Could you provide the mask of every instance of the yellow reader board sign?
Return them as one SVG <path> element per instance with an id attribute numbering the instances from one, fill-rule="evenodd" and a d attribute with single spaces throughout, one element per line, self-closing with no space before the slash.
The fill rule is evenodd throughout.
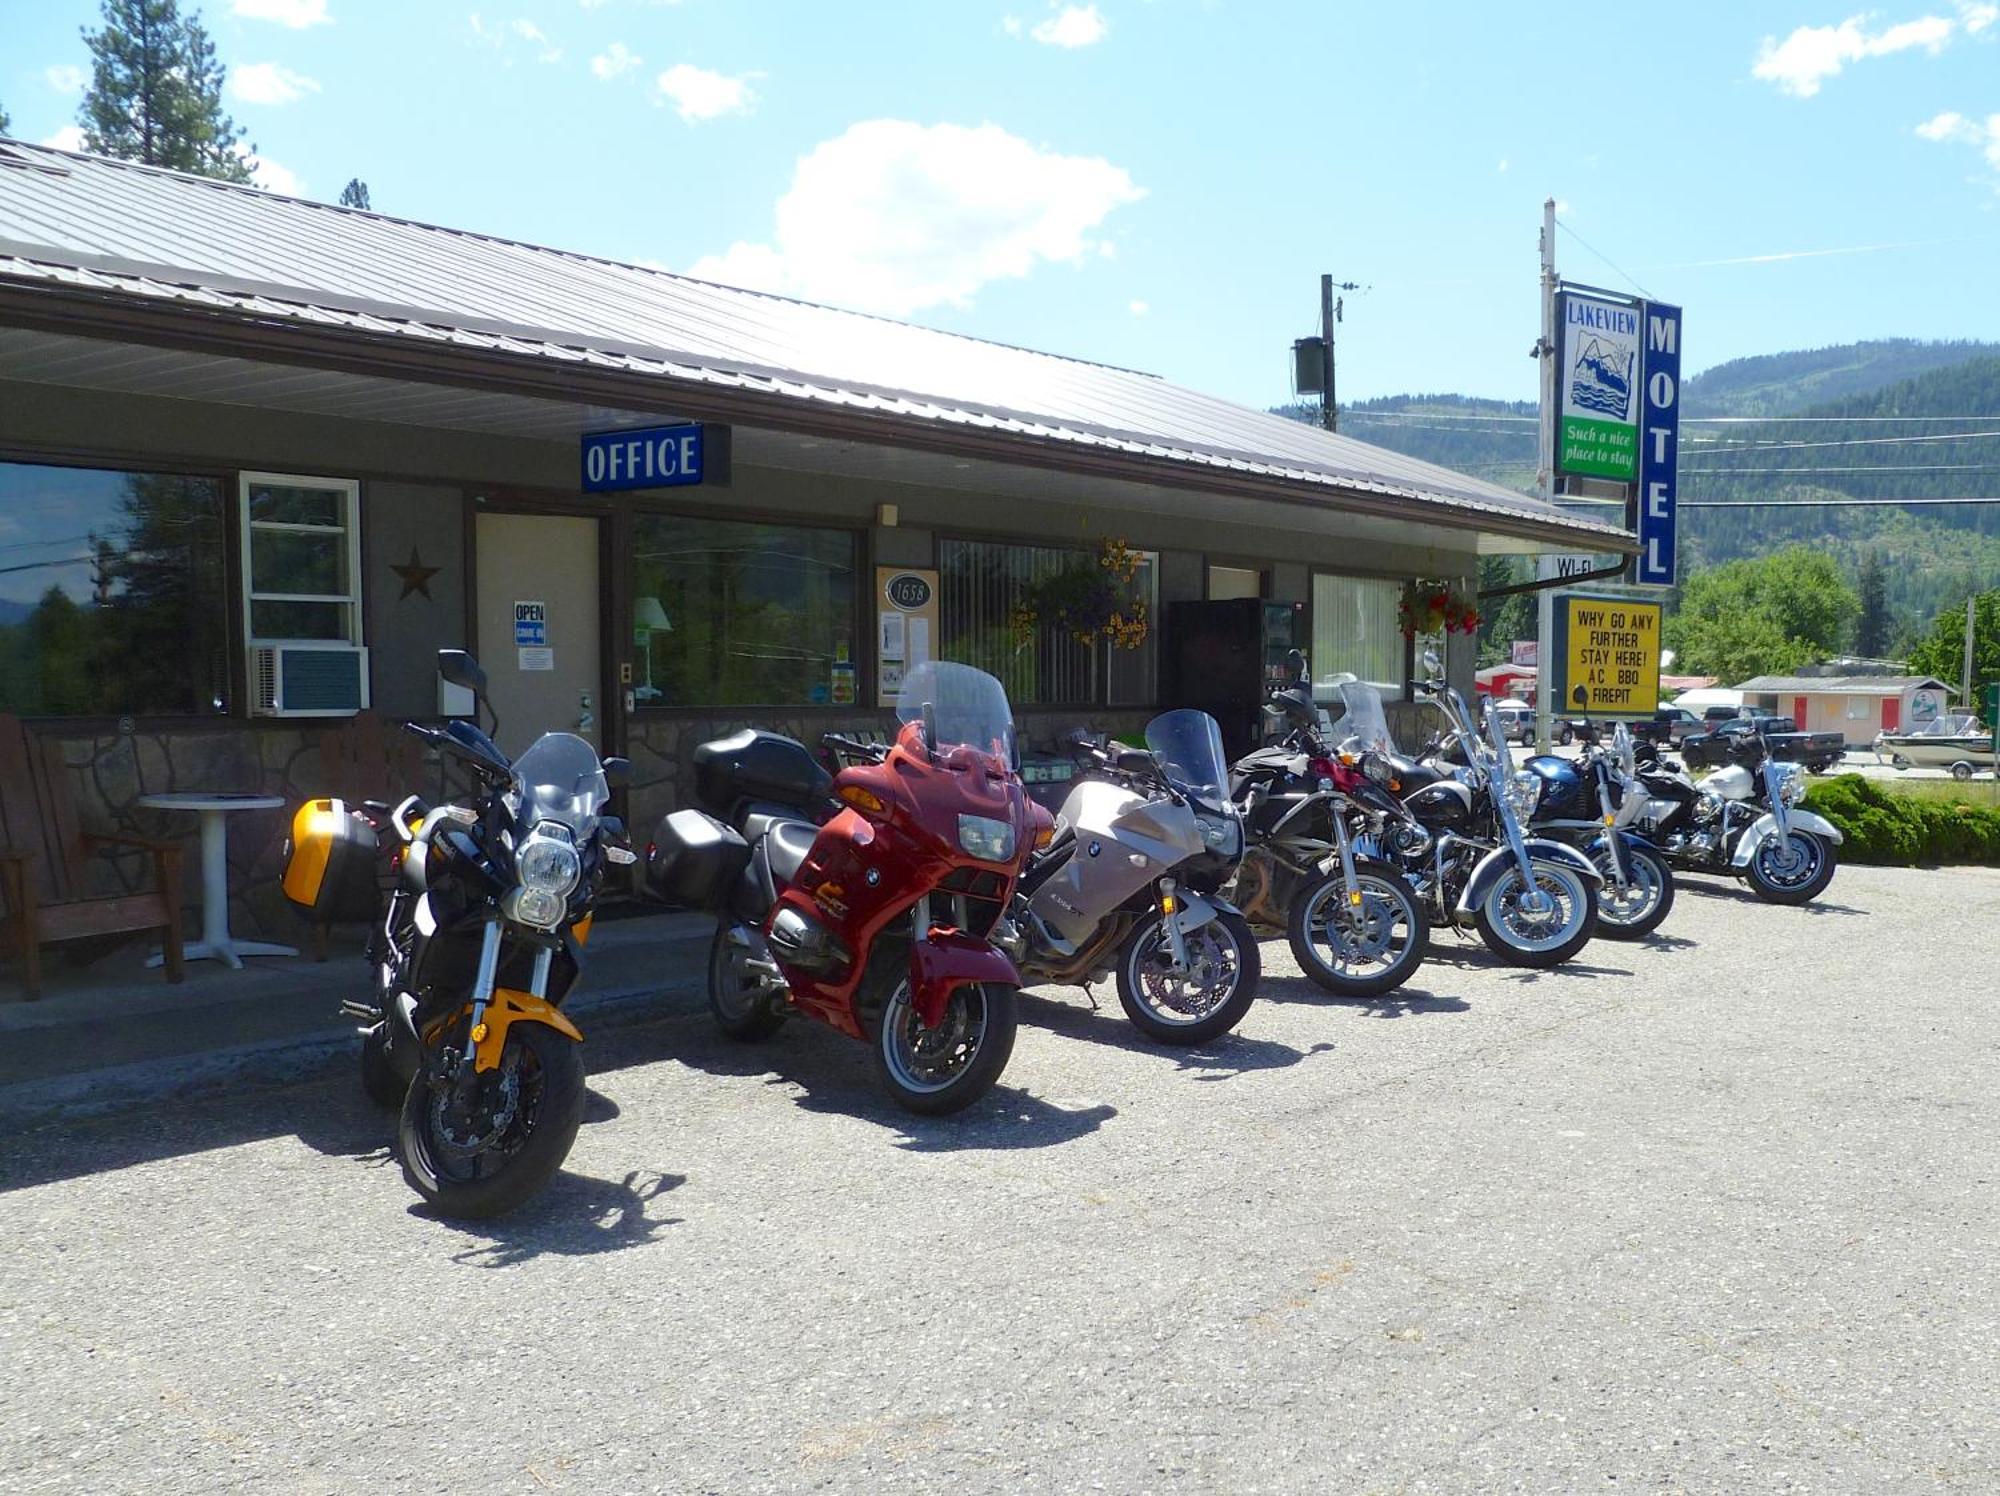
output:
<path id="1" fill-rule="evenodd" d="M 1557 656 L 1564 664 L 1563 690 L 1554 707 L 1591 715 L 1649 714 L 1657 709 L 1659 697 L 1661 604 L 1619 598 L 1566 595 L 1561 599 L 1564 640 Z"/>

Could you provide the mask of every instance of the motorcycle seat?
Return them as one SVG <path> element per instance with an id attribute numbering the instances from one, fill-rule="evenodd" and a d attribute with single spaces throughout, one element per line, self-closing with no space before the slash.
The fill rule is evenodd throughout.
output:
<path id="1" fill-rule="evenodd" d="M 765 829 L 763 840 L 767 865 L 777 885 L 781 888 L 792 883 L 810 852 L 818 834 L 818 827 L 810 821 L 799 819 L 780 819 L 773 817 Z"/>
<path id="2" fill-rule="evenodd" d="M 1447 773 L 1430 763 L 1410 759 L 1394 754 L 1387 754 L 1385 760 L 1392 774 L 1400 783 L 1405 794 L 1430 786 L 1447 777 Z"/>

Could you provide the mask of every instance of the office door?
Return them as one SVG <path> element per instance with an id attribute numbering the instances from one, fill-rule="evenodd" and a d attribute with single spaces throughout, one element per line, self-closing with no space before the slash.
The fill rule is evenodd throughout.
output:
<path id="1" fill-rule="evenodd" d="M 599 725 L 603 719 L 601 639 L 600 522 L 597 518 L 480 512 L 475 523 L 478 655 L 488 678 L 490 699 L 499 719 L 496 741 L 511 756 L 516 756 L 546 731 L 574 731 L 607 752 Z"/>

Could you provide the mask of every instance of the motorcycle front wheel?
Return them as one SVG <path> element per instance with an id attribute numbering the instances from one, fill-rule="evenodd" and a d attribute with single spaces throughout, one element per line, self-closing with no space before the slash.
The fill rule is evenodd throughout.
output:
<path id="1" fill-rule="evenodd" d="M 1240 915 L 1226 911 L 1183 936 L 1188 962 L 1186 970 L 1176 972 L 1162 914 L 1156 910 L 1138 923 L 1122 946 L 1115 979 L 1121 1003 L 1129 1019 L 1147 1036 L 1163 1043 L 1190 1045 L 1207 1042 L 1234 1028 L 1253 1002 L 1261 973 L 1260 948 L 1247 922 Z"/>
<path id="2" fill-rule="evenodd" d="M 924 1115 L 946 1115 L 966 1108 L 990 1090 L 1006 1066 L 1014 1044 L 1017 1021 L 1015 988 L 990 984 L 968 984 L 952 991 L 938 1025 L 926 1028 L 910 999 L 908 978 L 901 980 L 885 1003 L 872 1051 L 878 1076 L 890 1095 L 907 1110 Z"/>
<path id="3" fill-rule="evenodd" d="M 1609 847 L 1601 847 L 1590 855 L 1605 878 L 1604 886 L 1598 890 L 1598 934 L 1609 940 L 1640 941 L 1662 923 L 1673 906 L 1676 890 L 1671 870 L 1655 852 L 1628 846 L 1622 850 L 1630 882 L 1624 890 L 1618 888 Z"/>
<path id="4" fill-rule="evenodd" d="M 1476 909 L 1476 922 L 1483 941 L 1495 954 L 1511 964 L 1537 968 L 1555 967 L 1570 958 L 1591 939 L 1597 920 L 1596 898 L 1590 884 L 1575 870 L 1557 863 L 1535 863 L 1533 886 L 1526 883 L 1518 866 L 1508 865 Z"/>
<path id="5" fill-rule="evenodd" d="M 538 1192 L 565 1161 L 581 1124 L 586 1088 L 580 1045 L 543 1024 L 523 1021 L 510 1027 L 499 1065 L 475 1077 L 473 1095 L 462 1105 L 456 1100 L 453 1078 L 435 1073 L 436 1060 L 429 1059 L 404 1096 L 399 1140 L 405 1182 L 442 1216 L 487 1219 L 514 1209 Z"/>
<path id="6" fill-rule="evenodd" d="M 1428 923 L 1413 891 L 1401 875 L 1383 864 L 1363 862 L 1356 864 L 1356 880 L 1362 901 L 1358 908 L 1349 901 L 1344 874 L 1336 868 L 1305 888 L 1291 906 L 1287 932 L 1291 949 L 1305 975 L 1322 988 L 1341 996 L 1372 998 L 1400 987 L 1421 964 L 1428 944 Z"/>
<path id="7" fill-rule="evenodd" d="M 1827 887 L 1835 873 L 1837 860 L 1833 845 L 1814 833 L 1796 829 L 1783 836 L 1767 837 L 1758 847 L 1745 870 L 1747 881 L 1758 896 L 1771 903 L 1796 906 L 1810 902 Z"/>

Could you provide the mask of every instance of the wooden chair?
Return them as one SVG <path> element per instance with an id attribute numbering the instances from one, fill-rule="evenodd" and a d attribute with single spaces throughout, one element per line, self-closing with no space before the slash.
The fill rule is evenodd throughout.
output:
<path id="1" fill-rule="evenodd" d="M 371 800 L 394 804 L 419 788 L 424 770 L 424 743 L 371 710 L 363 710 L 337 728 L 326 731 L 320 738 L 321 780 L 315 794 L 340 798 L 352 806 Z M 313 946 L 315 961 L 326 961 L 331 925 L 315 924 Z"/>
<path id="2" fill-rule="evenodd" d="M 38 741 L 15 716 L 0 714 L 0 900 L 6 907 L 0 919 L 0 954 L 18 954 L 24 962 L 26 994 L 31 1001 L 41 995 L 40 947 L 112 934 L 154 931 L 160 937 L 166 980 L 179 983 L 184 977 L 180 923 L 180 852 L 175 844 L 129 836 L 81 831 L 57 740 Z M 149 891 L 105 897 L 93 894 L 88 872 L 91 853 L 131 849 L 148 855 L 153 866 Z"/>

